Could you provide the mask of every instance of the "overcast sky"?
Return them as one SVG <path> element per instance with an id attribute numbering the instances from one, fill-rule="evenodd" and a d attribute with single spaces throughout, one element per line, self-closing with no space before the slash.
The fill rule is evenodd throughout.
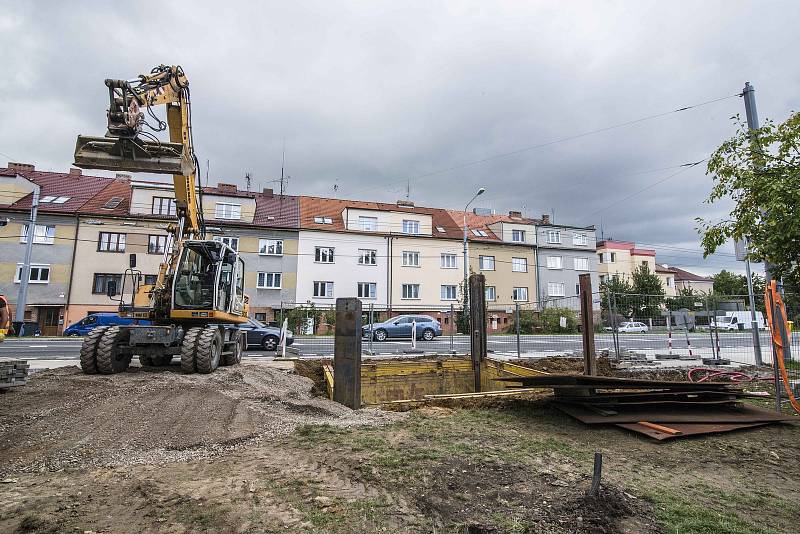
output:
<path id="1" fill-rule="evenodd" d="M 465 2 L 227 2 L 0 2 L 0 158 L 33 163 L 40 169 L 64 171 L 72 162 L 76 134 L 101 135 L 105 132 L 106 77 L 130 79 L 161 63 L 182 65 L 191 81 L 196 152 L 202 164 L 210 161 L 210 180 L 242 184 L 248 171 L 255 187 L 277 187 L 284 139 L 289 193 L 389 201 L 404 198 L 410 182 L 410 199 L 423 205 L 461 209 L 479 186 L 488 190 L 477 205 L 534 216 L 551 213 L 557 223 L 602 226 L 606 237 L 632 241 L 658 249 L 658 260 L 702 273 L 741 267 L 726 253 L 702 261 L 694 217 L 722 217 L 728 205 L 708 206 L 702 203 L 712 184 L 703 164 L 675 175 L 679 165 L 703 159 L 735 131 L 730 117 L 745 110 L 737 97 L 571 140 L 565 138 L 738 93 L 748 79 L 755 85 L 760 117 L 781 121 L 800 106 L 800 70 L 798 66 L 800 1 L 787 1 Z"/>

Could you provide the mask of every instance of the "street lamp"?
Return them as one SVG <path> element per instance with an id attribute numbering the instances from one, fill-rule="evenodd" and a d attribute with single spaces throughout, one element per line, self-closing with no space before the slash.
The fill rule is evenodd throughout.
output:
<path id="1" fill-rule="evenodd" d="M 467 246 L 468 230 L 466 218 L 467 210 L 474 200 L 485 192 L 485 188 L 481 187 L 466 205 L 463 214 L 463 254 L 464 286 L 464 293 L 467 294 L 468 274 L 468 265 Z"/>

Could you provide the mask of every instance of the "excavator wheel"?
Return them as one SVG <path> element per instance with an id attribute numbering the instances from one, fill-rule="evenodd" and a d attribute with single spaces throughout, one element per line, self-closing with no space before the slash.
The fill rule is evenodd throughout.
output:
<path id="1" fill-rule="evenodd" d="M 106 326 L 100 326 L 93 329 L 86 337 L 83 342 L 80 352 L 80 364 L 82 369 L 85 374 L 98 374 L 96 358 L 96 354 L 99 342 L 104 333 L 110 327 Z"/>
<path id="2" fill-rule="evenodd" d="M 184 336 L 181 346 L 181 371 L 187 374 L 193 373 L 197 371 L 196 362 L 196 353 L 200 334 L 205 330 L 201 327 L 194 327 L 187 330 Z"/>
<path id="3" fill-rule="evenodd" d="M 217 327 L 205 327 L 198 338 L 195 362 L 197 371 L 206 374 L 213 372 L 219 365 L 223 348 L 223 342 L 221 333 Z"/>
<path id="4" fill-rule="evenodd" d="M 112 326 L 105 331 L 99 341 L 96 352 L 96 361 L 97 371 L 102 374 L 114 374 L 122 372 L 128 368 L 132 357 L 130 354 L 122 354 L 119 349 L 121 345 L 125 343 L 130 335 L 128 331 L 121 330 L 119 326 Z"/>
<path id="5" fill-rule="evenodd" d="M 221 362 L 221 365 L 228 366 L 239 364 L 241 361 L 246 341 L 246 335 L 242 334 L 238 336 L 237 341 L 234 346 L 231 353 L 225 354 Z"/>

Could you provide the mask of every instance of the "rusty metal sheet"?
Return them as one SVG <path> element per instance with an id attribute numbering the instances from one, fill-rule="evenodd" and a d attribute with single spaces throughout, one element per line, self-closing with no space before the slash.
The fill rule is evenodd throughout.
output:
<path id="1" fill-rule="evenodd" d="M 618 423 L 616 426 L 639 433 L 660 441 L 690 436 L 714 433 L 720 433 L 743 429 L 752 428 L 766 425 L 772 423 L 764 422 L 759 422 L 755 423 L 670 423 L 669 427 L 681 433 L 679 434 L 672 434 L 665 432 L 636 423 Z"/>
<path id="2" fill-rule="evenodd" d="M 610 377 L 603 377 L 579 375 L 543 375 L 541 376 L 517 377 L 502 377 L 494 380 L 501 381 L 510 381 L 522 383 L 526 387 L 536 387 L 557 388 L 561 387 L 578 388 L 627 389 L 664 389 L 672 391 L 689 390 L 732 390 L 740 389 L 740 386 L 730 382 L 687 382 L 659 381 Z"/>
<path id="3" fill-rule="evenodd" d="M 595 411 L 579 405 L 555 403 L 556 407 L 571 416 L 587 424 L 602 424 L 635 423 L 641 421 L 649 421 L 655 423 L 750 423 L 788 421 L 797 420 L 797 418 L 762 409 L 748 404 L 741 404 L 733 408 L 723 405 L 679 405 L 659 406 L 655 405 L 641 406 L 615 406 L 616 413 L 612 415 L 600 415 Z"/>

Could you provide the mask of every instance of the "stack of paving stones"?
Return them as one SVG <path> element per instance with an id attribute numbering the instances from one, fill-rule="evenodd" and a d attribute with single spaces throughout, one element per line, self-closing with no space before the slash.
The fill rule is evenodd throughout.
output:
<path id="1" fill-rule="evenodd" d="M 0 390 L 4 390 L 8 388 L 25 385 L 27 382 L 29 365 L 26 360 L 10 358 L 0 358 Z"/>

